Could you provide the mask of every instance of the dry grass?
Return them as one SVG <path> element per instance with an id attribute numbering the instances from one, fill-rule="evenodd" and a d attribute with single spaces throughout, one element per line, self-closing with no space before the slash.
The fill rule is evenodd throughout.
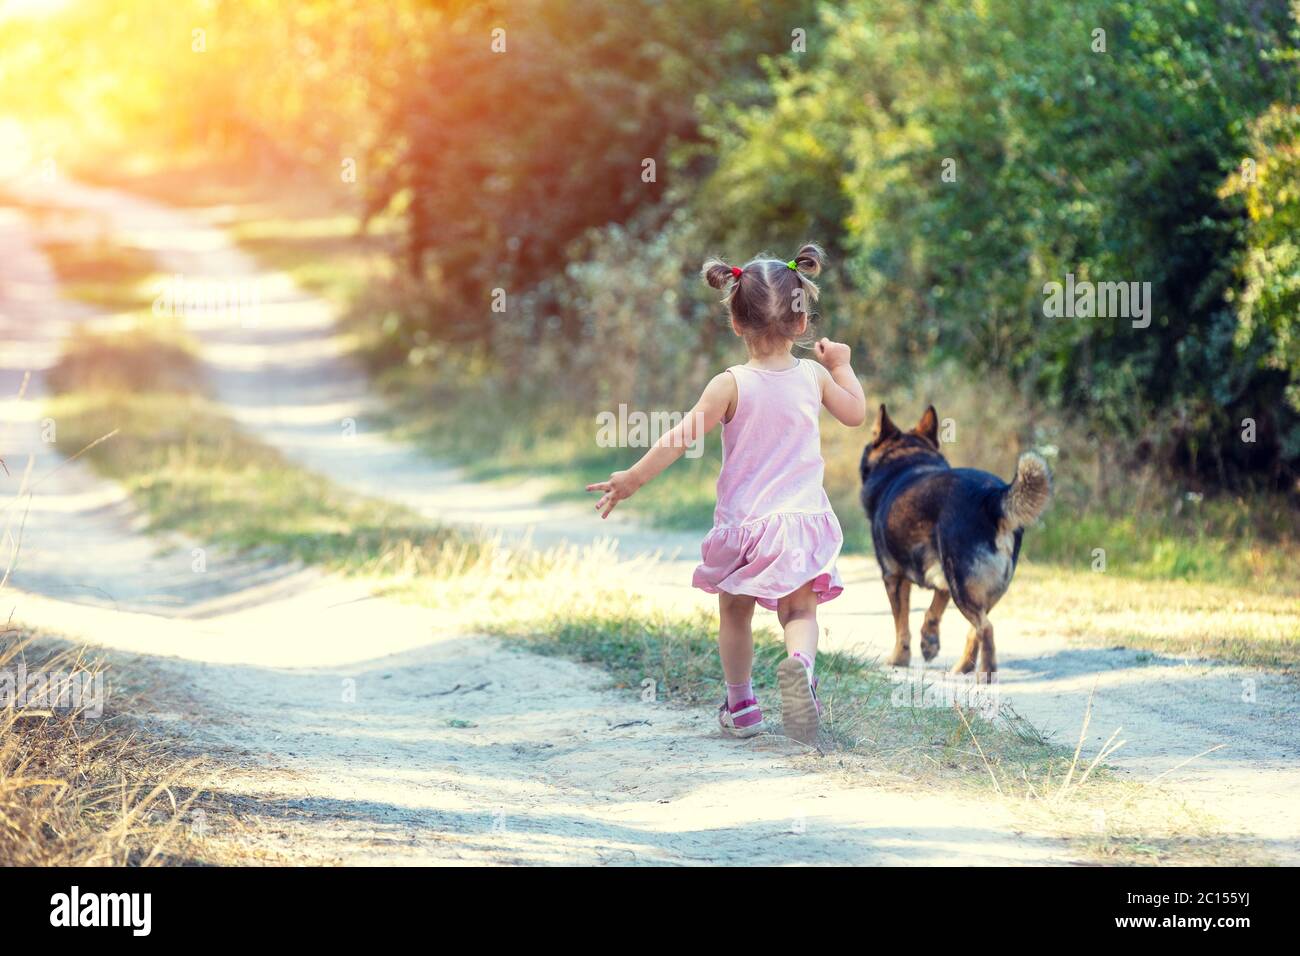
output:
<path id="1" fill-rule="evenodd" d="M 74 650 L 58 650 L 16 629 L 0 638 L 0 675 L 57 675 L 103 687 L 105 706 L 82 699 L 79 707 L 50 707 L 47 700 L 8 700 L 0 713 L 0 866 L 94 866 L 155 865 L 188 861 L 191 838 L 185 816 L 199 793 L 186 783 L 196 775 L 196 764 L 177 760 L 164 742 L 146 738 L 126 715 L 136 706 L 128 693 L 108 685 L 104 666 Z"/>
<path id="2" fill-rule="evenodd" d="M 194 838 L 184 818 L 203 790 L 194 786 L 201 765 L 175 757 L 171 744 L 141 731 L 131 715 L 143 709 L 139 698 L 124 684 L 111 684 L 107 667 L 79 650 L 7 625 L 0 635 L 0 866 L 89 866 L 154 865 L 191 860 Z M 24 501 L 21 491 L 4 511 L 4 568 L 0 583 L 2 591 L 18 558 Z"/>

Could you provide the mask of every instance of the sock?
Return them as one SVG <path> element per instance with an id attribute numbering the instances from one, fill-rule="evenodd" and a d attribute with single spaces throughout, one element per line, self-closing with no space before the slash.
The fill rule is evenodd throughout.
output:
<path id="1" fill-rule="evenodd" d="M 743 701 L 750 700 L 754 698 L 752 679 L 742 683 L 726 683 L 727 699 L 727 704 L 729 709 L 734 708 Z"/>
<path id="2" fill-rule="evenodd" d="M 814 674 L 815 653 L 811 657 L 800 651 L 795 651 L 790 653 L 790 657 L 797 659 L 805 667 L 810 683 Z"/>

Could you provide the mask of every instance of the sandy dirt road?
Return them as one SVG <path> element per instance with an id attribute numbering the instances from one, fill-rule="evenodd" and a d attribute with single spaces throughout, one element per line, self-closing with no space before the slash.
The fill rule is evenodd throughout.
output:
<path id="1" fill-rule="evenodd" d="M 293 859 L 352 862 L 841 863 L 1070 862 L 1062 843 L 1019 834 L 1001 805 L 807 773 L 798 748 L 778 737 L 742 745 L 716 736 L 711 713 L 675 710 L 611 690 L 598 670 L 507 649 L 421 609 L 376 597 L 362 584 L 306 568 L 265 566 L 212 553 L 202 576 L 190 570 L 194 541 L 148 539 L 123 493 L 42 440 L 38 405 L 4 405 L 5 457 L 13 462 L 34 453 L 33 477 L 45 477 L 27 502 L 21 559 L 7 599 L 21 620 L 123 653 L 143 655 L 182 689 L 157 718 L 244 767 L 222 782 L 226 792 L 259 807 L 248 841 Z M 66 183 L 31 185 L 33 201 L 93 213 L 123 242 L 151 251 L 163 271 L 197 281 L 256 283 L 261 304 L 255 315 L 191 317 L 217 397 L 249 432 L 358 494 L 399 501 L 431 519 L 479 525 L 542 545 L 615 539 L 624 558 L 658 553 L 657 562 L 636 562 L 639 586 L 680 607 L 709 602 L 686 585 L 698 536 L 655 532 L 635 525 L 633 507 L 606 524 L 580 506 L 544 504 L 539 483 L 478 484 L 369 428 L 377 408 L 363 375 L 344 355 L 329 304 L 301 293 L 284 275 L 265 272 L 202 217 L 109 190 Z M 1294 684 L 1270 674 L 1067 642 L 1053 631 L 1053 609 L 1020 607 L 1010 597 L 996 617 L 1003 697 L 1036 725 L 1072 743 L 1091 693 L 1095 703 L 1089 745 L 1093 750 L 1119 726 L 1128 743 L 1113 762 L 1140 780 L 1149 779 L 1218 744 L 1226 745 L 1168 776 L 1165 782 L 1225 821 L 1227 828 L 1281 860 L 1300 861 L 1300 711 Z M 61 298 L 27 220 L 10 209 L 0 214 L 0 385 L 11 395 L 23 371 L 41 372 L 68 326 L 96 318 Z M 892 642 L 892 624 L 878 574 L 866 559 L 847 559 L 845 596 L 824 608 L 828 644 L 882 655 Z M 965 628 L 949 613 L 939 665 L 950 663 Z M 1243 680 L 1253 681 L 1254 702 L 1244 700 Z"/>

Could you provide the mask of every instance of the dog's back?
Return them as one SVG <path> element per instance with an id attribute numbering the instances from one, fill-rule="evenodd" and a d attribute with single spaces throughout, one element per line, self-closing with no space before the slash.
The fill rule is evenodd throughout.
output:
<path id="1" fill-rule="evenodd" d="M 1025 525 L 1037 519 L 1045 507 L 1050 493 L 1046 467 L 1035 454 L 1022 457 L 1016 478 L 1010 484 L 988 472 L 966 468 L 951 468 L 939 453 L 907 455 L 896 466 L 865 477 L 861 498 L 870 520 L 873 544 L 884 574 L 901 573 L 917 585 L 951 591 L 960 608 L 963 603 L 979 604 L 987 611 L 1004 593 L 1017 563 Z"/>

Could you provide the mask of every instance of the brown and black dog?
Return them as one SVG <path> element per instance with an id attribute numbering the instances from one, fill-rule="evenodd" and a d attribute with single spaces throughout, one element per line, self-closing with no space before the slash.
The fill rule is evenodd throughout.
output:
<path id="1" fill-rule="evenodd" d="M 988 675 L 997 670 L 992 628 L 987 615 L 1009 587 L 1017 563 L 1024 527 L 1036 521 L 1049 503 L 1052 479 L 1043 458 L 1029 452 L 1020 457 L 1015 478 L 1009 485 L 988 472 L 950 466 L 939 450 L 937 414 L 931 405 L 913 430 L 905 433 L 892 422 L 882 404 L 869 445 L 861 458 L 862 500 L 870 523 L 873 543 L 895 619 L 896 645 L 888 663 L 904 667 L 910 662 L 909 597 L 912 584 L 936 590 L 921 631 L 921 650 L 926 661 L 939 653 L 939 621 L 950 597 L 972 626 L 966 647 L 953 672 L 967 673 L 975 669 L 978 655 L 981 674 Z"/>

